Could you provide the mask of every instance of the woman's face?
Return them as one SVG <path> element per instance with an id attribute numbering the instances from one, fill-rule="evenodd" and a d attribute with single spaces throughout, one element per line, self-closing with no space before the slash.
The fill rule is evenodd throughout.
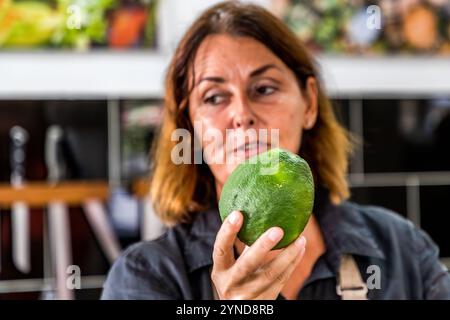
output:
<path id="1" fill-rule="evenodd" d="M 219 194 L 224 183 L 239 162 L 250 156 L 275 146 L 297 153 L 300 148 L 303 129 L 309 129 L 314 126 L 317 115 L 317 86 L 314 78 L 310 77 L 307 82 L 305 91 L 300 89 L 295 75 L 280 59 L 261 43 L 249 37 L 237 37 L 222 34 L 208 36 L 201 44 L 194 60 L 195 85 L 189 98 L 189 116 L 196 129 L 197 135 L 200 139 L 205 157 L 209 160 L 208 164 L 215 178 L 217 190 Z M 275 133 L 278 129 L 278 139 Z M 262 129 L 266 129 L 267 135 Z"/>

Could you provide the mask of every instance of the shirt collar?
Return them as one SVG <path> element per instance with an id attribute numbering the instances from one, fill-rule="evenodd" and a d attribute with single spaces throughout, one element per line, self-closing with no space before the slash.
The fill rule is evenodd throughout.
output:
<path id="1" fill-rule="evenodd" d="M 329 199 L 329 191 L 322 187 L 317 187 L 315 194 L 315 199 L 313 211 L 319 223 L 326 246 L 326 253 L 327 259 L 332 265 L 333 269 L 337 270 L 342 254 L 350 254 L 384 259 L 385 255 L 380 249 L 375 240 L 374 236 L 355 205 L 345 201 L 338 205 L 332 204 Z M 188 273 L 197 269 L 206 266 L 212 265 L 212 253 L 216 235 L 221 225 L 221 220 L 218 209 L 217 204 L 209 210 L 205 212 L 194 213 L 187 239 L 185 246 L 185 253 Z"/>
<path id="2" fill-rule="evenodd" d="M 319 188 L 316 192 L 316 198 L 313 211 L 318 221 L 326 246 L 326 257 L 336 271 L 340 262 L 340 257 L 344 254 L 350 254 L 376 258 L 385 259 L 385 255 L 376 242 L 373 232 L 359 211 L 358 206 L 348 201 L 344 201 L 338 205 L 333 204 L 329 199 L 329 191 L 324 188 Z"/>
<path id="3" fill-rule="evenodd" d="M 197 269 L 205 266 L 212 265 L 212 255 L 213 247 L 217 233 L 219 230 L 222 223 L 217 205 L 205 212 L 193 213 L 191 228 L 185 246 L 185 254 L 187 266 L 187 271 L 191 272 Z"/>

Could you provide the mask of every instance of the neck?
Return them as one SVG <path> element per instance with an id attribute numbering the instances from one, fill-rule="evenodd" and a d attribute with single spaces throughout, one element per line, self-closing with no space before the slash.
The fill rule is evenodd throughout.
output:
<path id="1" fill-rule="evenodd" d="M 216 180 L 215 183 L 216 193 L 218 201 L 220 198 L 221 193 L 223 186 L 224 185 Z"/>
<path id="2" fill-rule="evenodd" d="M 306 248 L 304 256 L 302 260 L 293 272 L 289 280 L 283 289 L 282 293 L 286 299 L 297 299 L 298 293 L 301 289 L 305 281 L 310 275 L 315 264 L 318 259 L 326 250 L 325 243 L 317 219 L 312 215 L 302 234 L 307 240 Z"/>

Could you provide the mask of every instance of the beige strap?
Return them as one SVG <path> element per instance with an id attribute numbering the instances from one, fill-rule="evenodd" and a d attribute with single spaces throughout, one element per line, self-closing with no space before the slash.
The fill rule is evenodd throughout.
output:
<path id="1" fill-rule="evenodd" d="M 338 295 L 342 297 L 342 300 L 367 300 L 367 294 L 368 290 L 366 284 L 363 280 L 354 258 L 350 255 L 343 255 L 341 259 L 340 267 L 339 272 L 338 284 L 336 288 Z"/>

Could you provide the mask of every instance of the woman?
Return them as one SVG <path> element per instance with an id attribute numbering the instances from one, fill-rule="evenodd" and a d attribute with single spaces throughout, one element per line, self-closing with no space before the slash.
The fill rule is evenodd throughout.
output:
<path id="1" fill-rule="evenodd" d="M 232 1 L 219 4 L 206 11 L 189 29 L 177 48 L 167 73 L 164 119 L 155 151 L 151 193 L 159 218 L 172 227 L 157 240 L 133 245 L 116 261 L 109 274 L 103 290 L 103 299 L 408 299 L 450 299 L 450 276 L 438 259 L 438 249 L 426 234 L 398 215 L 381 208 L 362 206 L 346 201 L 349 196 L 346 171 L 351 145 L 347 132 L 337 123 L 312 59 L 293 33 L 280 21 L 261 7 Z M 241 243 L 236 236 L 243 222 L 243 213 L 234 212 L 221 224 L 217 207 L 223 185 L 237 163 L 214 161 L 186 161 L 182 163 L 173 157 L 178 143 L 173 134 L 178 129 L 196 136 L 205 154 L 209 143 L 220 156 L 243 151 L 246 157 L 261 151 L 254 146 L 263 142 L 269 149 L 275 142 L 282 148 L 301 155 L 311 166 L 316 186 L 313 213 L 302 235 L 288 247 L 280 250 L 271 250 L 283 236 L 283 229 L 276 227 L 269 229 L 250 248 Z M 278 141 L 249 140 L 235 148 L 229 148 L 220 139 L 214 142 L 193 130 L 199 126 L 205 131 L 221 132 L 223 138 L 230 129 L 236 134 L 253 129 L 278 130 Z M 195 147 L 188 156 L 195 158 Z"/>

